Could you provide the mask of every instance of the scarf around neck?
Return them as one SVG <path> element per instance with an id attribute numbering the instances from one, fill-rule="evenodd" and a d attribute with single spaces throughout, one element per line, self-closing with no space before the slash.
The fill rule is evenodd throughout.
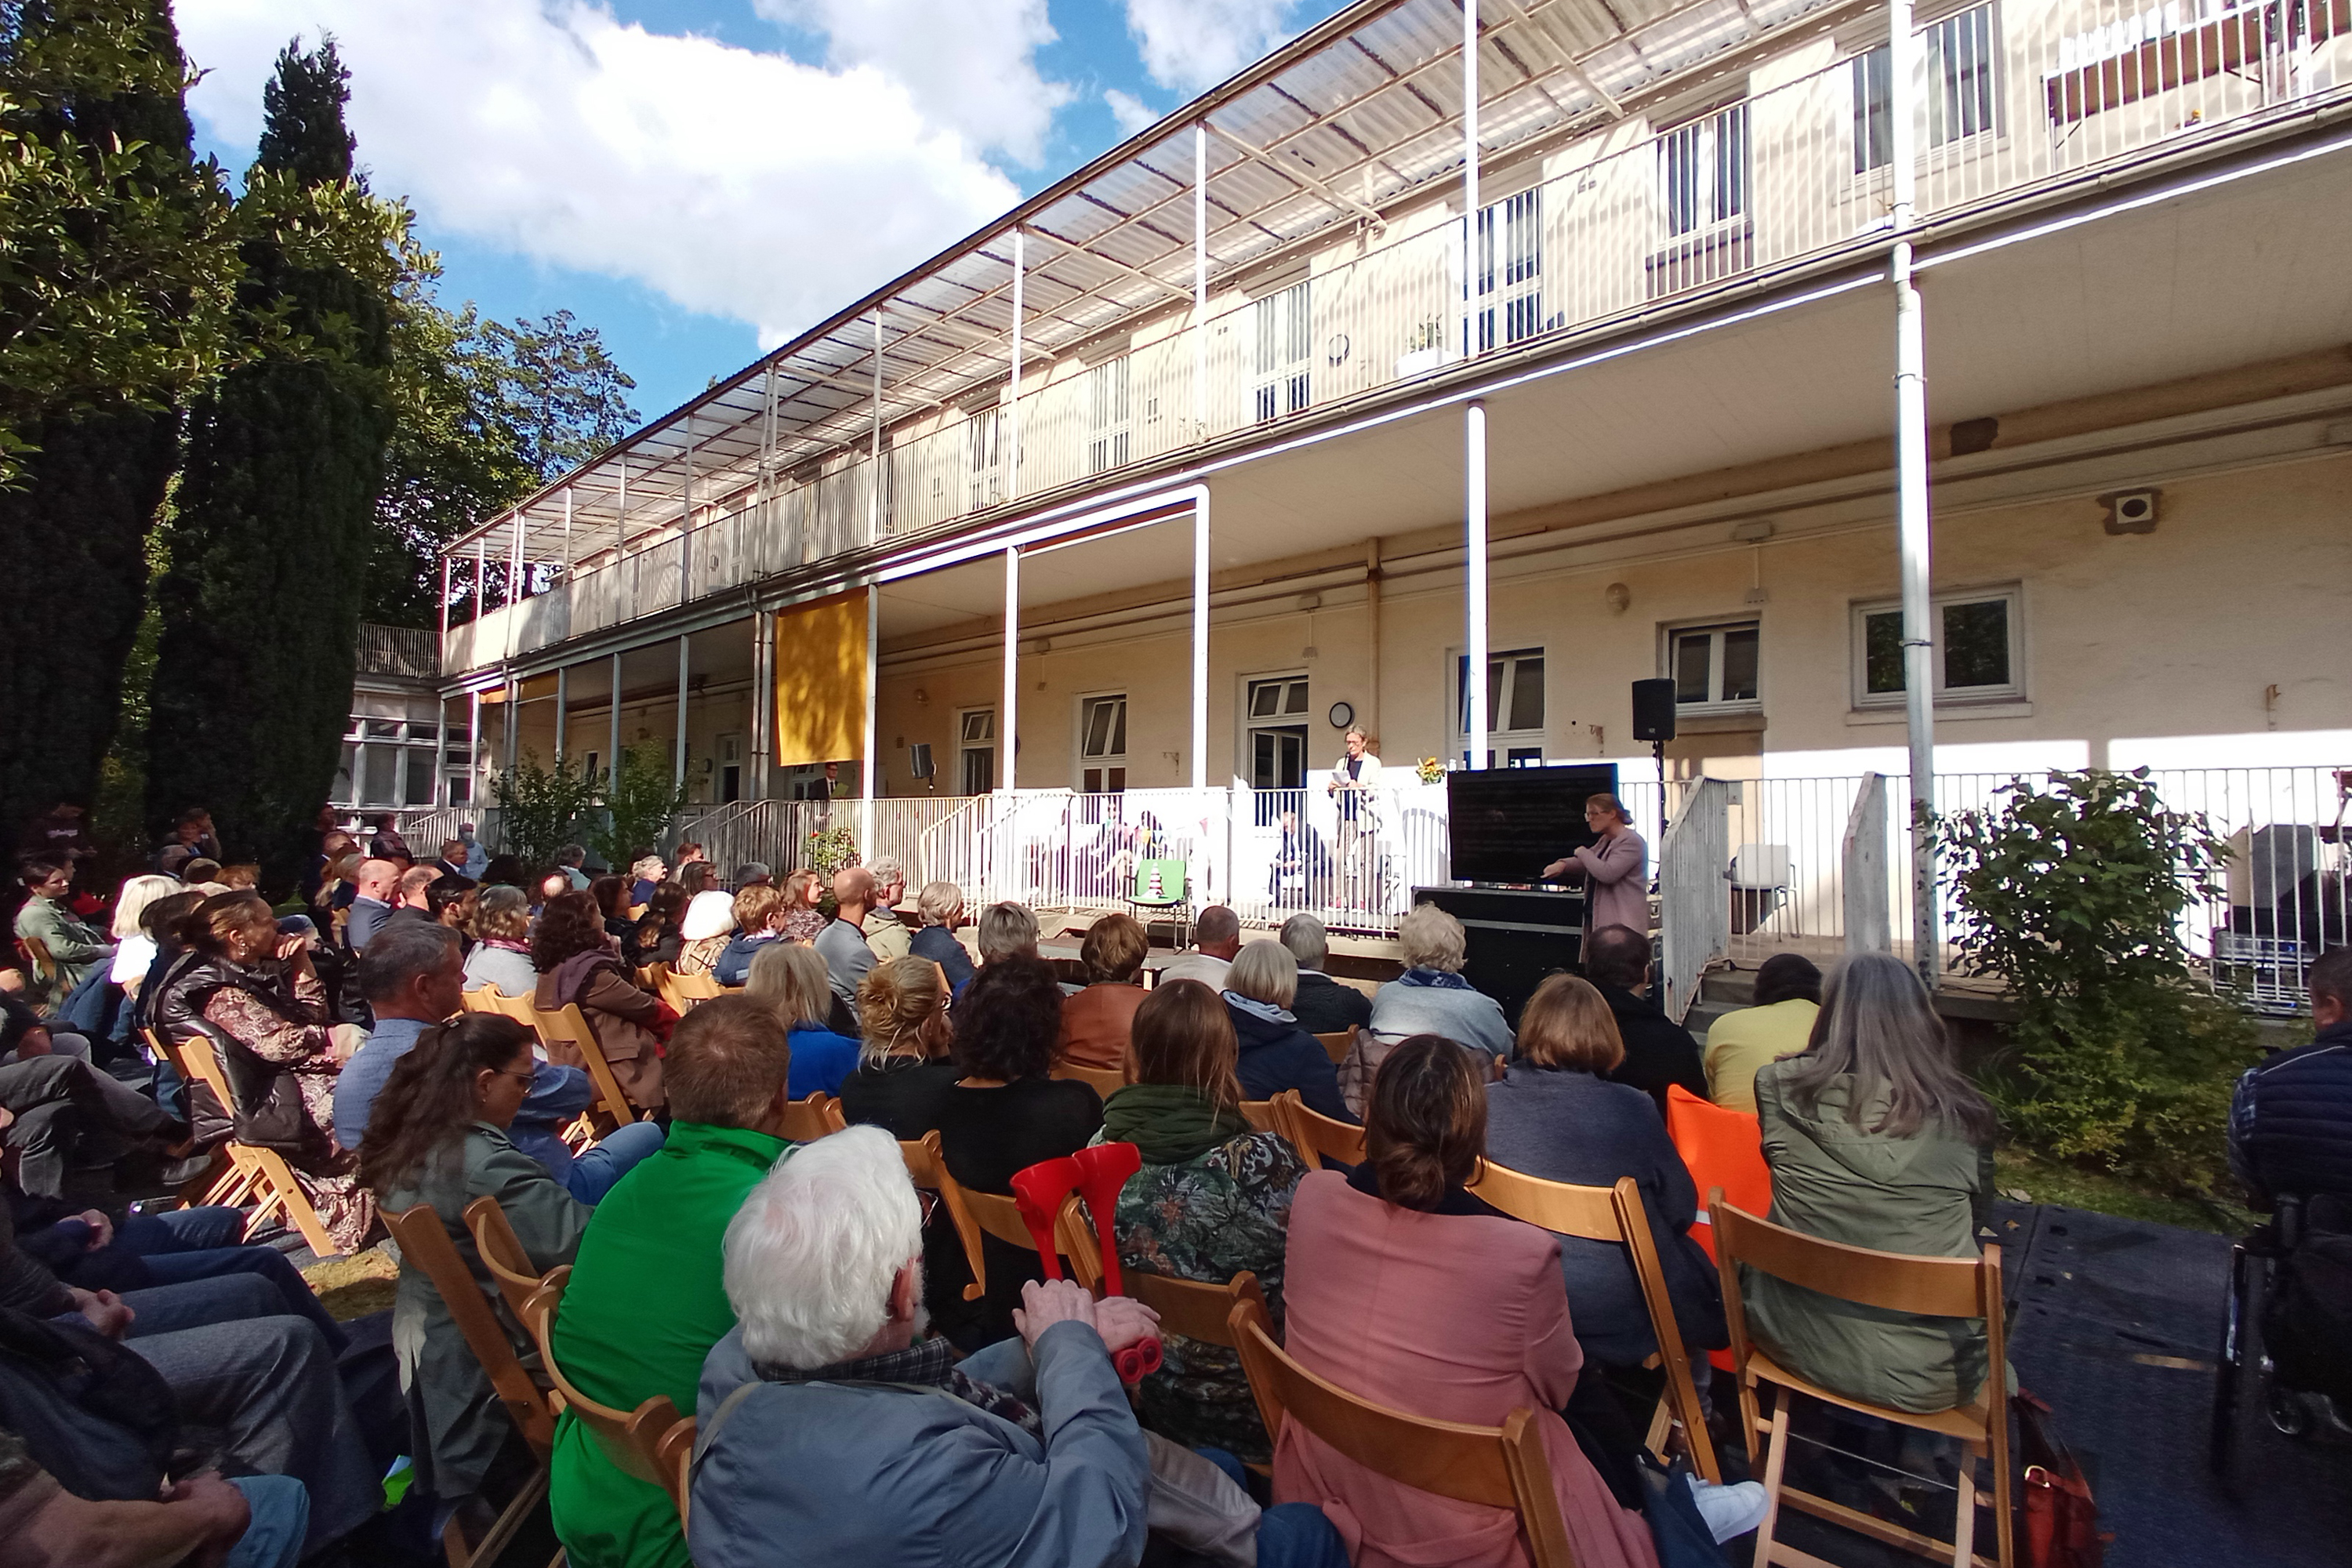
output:
<path id="1" fill-rule="evenodd" d="M 1250 1131 L 1249 1123 L 1237 1113 L 1218 1108 L 1203 1092 L 1186 1085 L 1133 1084 L 1116 1090 L 1104 1104 L 1103 1141 L 1135 1142 L 1146 1164 L 1163 1165 L 1187 1163 Z"/>
<path id="2" fill-rule="evenodd" d="M 806 1371 L 771 1363 L 755 1363 L 755 1372 L 763 1382 L 784 1384 L 866 1384 L 934 1388 L 1019 1426 L 1033 1436 L 1043 1438 L 1042 1420 L 1035 1410 L 1012 1394 L 968 1376 L 957 1368 L 953 1346 L 945 1337 L 935 1337 L 902 1350 Z"/>
<path id="3" fill-rule="evenodd" d="M 1229 989 L 1223 992 L 1223 999 L 1230 1005 L 1261 1020 L 1274 1023 L 1297 1024 L 1295 1014 L 1274 1004 L 1245 996 Z"/>
<path id="4" fill-rule="evenodd" d="M 1452 990 L 1470 990 L 1474 988 L 1461 973 L 1425 968 L 1412 968 L 1405 971 L 1399 982 L 1402 985 Z"/>

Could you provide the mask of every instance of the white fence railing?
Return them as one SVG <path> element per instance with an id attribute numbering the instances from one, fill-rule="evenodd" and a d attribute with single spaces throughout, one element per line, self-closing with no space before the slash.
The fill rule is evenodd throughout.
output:
<path id="1" fill-rule="evenodd" d="M 1475 232 L 1436 205 L 1302 261 L 1297 282 L 1239 300 L 1226 288 L 1207 317 L 1139 326 L 1127 353 L 1090 364 L 1066 359 L 1024 380 L 1017 412 L 1020 469 L 1011 471 L 1013 409 L 1002 404 L 949 413 L 869 452 L 873 433 L 854 409 L 814 433 L 836 444 L 832 456 L 787 478 L 752 454 L 729 468 L 700 453 L 691 527 L 660 499 L 622 521 L 623 549 L 557 578 L 551 590 L 450 631 L 443 668 L 462 670 L 630 620 L 885 538 L 913 533 L 1138 462 L 1409 381 L 1473 355 L 1637 318 L 1667 300 L 1752 280 L 1776 268 L 1884 244 L 1892 197 L 1885 49 L 1840 60 L 1652 133 L 1638 118 L 1549 157 L 1545 178 L 1486 207 Z M 2352 3 L 2342 0 L 1990 0 L 1919 29 L 1918 204 L 1923 216 L 2016 196 L 2160 150 L 2198 150 L 2352 85 Z"/>

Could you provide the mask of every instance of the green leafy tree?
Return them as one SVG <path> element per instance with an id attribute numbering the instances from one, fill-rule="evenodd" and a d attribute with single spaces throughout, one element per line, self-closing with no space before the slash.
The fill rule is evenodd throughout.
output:
<path id="1" fill-rule="evenodd" d="M 664 747 L 627 747 L 622 753 L 617 780 L 603 779 L 604 824 L 592 831 L 587 841 L 608 866 L 624 871 L 635 858 L 651 849 L 686 807 L 688 792 L 684 784 L 676 781 L 674 759 Z"/>
<path id="2" fill-rule="evenodd" d="M 216 373 L 227 350 L 227 317 L 240 269 L 229 203 L 215 165 L 194 160 L 184 94 L 188 78 L 166 0 L 0 0 L 0 530 L 18 611 L 0 625 L 0 703 L 27 743 L 0 748 L 0 821 L 12 825 L 63 796 L 89 801 L 116 729 L 124 669 L 146 607 L 147 542 L 179 456 L 181 401 Z"/>
<path id="3" fill-rule="evenodd" d="M 354 673 L 362 579 L 392 429 L 391 333 L 394 295 L 407 262 L 408 213 L 373 199 L 352 172 L 352 143 L 341 119 L 349 81 L 330 38 L 310 52 L 289 44 L 264 96 L 267 127 L 239 207 L 245 271 L 236 300 L 244 356 L 193 409 L 166 572 L 156 591 L 162 624 L 148 739 L 147 813 L 157 826 L 191 803 L 209 805 L 232 852 L 256 854 L 276 883 L 298 868 L 308 826 L 332 784 Z"/>
<path id="4" fill-rule="evenodd" d="M 1987 1081 L 2016 1136 L 2041 1152 L 2189 1193 L 2215 1191 L 2231 1079 L 2252 1057 L 2252 1027 L 2239 1011 L 2196 983 L 2180 931 L 2193 904 L 2212 899 L 2226 850 L 2200 816 L 2165 809 L 2146 768 L 2127 774 L 2098 770 L 2011 782 L 1996 808 L 1952 815 L 1938 828 L 1962 916 L 1956 938 L 1970 971 L 2000 975 L 2021 1010 L 2008 1052 L 1993 1065 Z"/>
<path id="5" fill-rule="evenodd" d="M 576 773 L 569 759 L 558 758 L 551 768 L 542 763 L 535 752 L 525 752 L 512 768 L 493 780 L 493 796 L 499 812 L 499 832 L 501 850 L 518 857 L 531 872 L 551 866 L 558 849 L 579 838 L 598 798 L 597 781 L 586 774 L 584 762 Z"/>

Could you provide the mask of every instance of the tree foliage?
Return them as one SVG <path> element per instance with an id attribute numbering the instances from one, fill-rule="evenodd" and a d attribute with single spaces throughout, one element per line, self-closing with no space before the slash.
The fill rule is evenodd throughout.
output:
<path id="1" fill-rule="evenodd" d="M 1957 939 L 1970 971 L 2000 974 L 2021 1009 L 2011 1048 L 1988 1077 L 2012 1130 L 2029 1144 L 2055 1157 L 2095 1164 L 2179 1191 L 2213 1190 L 2232 1078 L 2250 1058 L 2252 1029 L 2241 1014 L 2194 982 L 2181 925 L 2195 902 L 2211 898 L 2226 850 L 2200 816 L 2166 810 L 2145 768 L 2127 774 L 2097 770 L 2011 782 L 1998 807 L 1948 816 L 1938 828 L 1962 914 Z"/>
<path id="2" fill-rule="evenodd" d="M 187 75 L 165 0 L 0 0 L 0 522 L 17 610 L 0 630 L 0 701 L 26 743 L 0 748 L 0 820 L 14 824 L 61 797 L 89 801 L 116 728 L 123 669 L 145 608 L 147 540 L 178 459 L 180 401 L 216 373 L 227 351 L 227 323 L 240 272 L 232 212 L 215 165 L 194 160 L 184 96 Z"/>
<path id="3" fill-rule="evenodd" d="M 281 877 L 299 865 L 304 830 L 331 787 L 352 687 L 363 574 L 393 424 L 391 331 L 394 293 L 406 267 L 407 211 L 375 201 L 352 174 L 352 143 L 341 122 L 347 79 L 330 38 L 310 52 L 288 46 L 267 99 L 269 124 L 239 206 L 245 272 L 237 295 L 236 328 L 245 353 L 194 407 L 166 571 L 156 590 L 163 628 L 151 706 L 147 805 L 152 826 L 193 803 L 209 805 L 232 852 L 252 852 Z"/>
<path id="4" fill-rule="evenodd" d="M 674 758 L 661 746 L 627 747 L 622 753 L 617 780 L 601 779 L 605 818 L 587 840 L 609 867 L 623 870 L 637 857 L 651 850 L 684 809 L 689 791 L 676 779 Z"/>

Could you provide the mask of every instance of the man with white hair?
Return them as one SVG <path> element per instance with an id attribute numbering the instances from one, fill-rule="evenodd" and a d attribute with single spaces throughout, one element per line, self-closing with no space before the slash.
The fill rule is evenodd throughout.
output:
<path id="1" fill-rule="evenodd" d="M 1152 1314 L 1128 1297 L 1097 1301 L 1066 1280 L 1025 1285 L 1017 1336 L 958 1363 L 945 1339 L 923 1340 L 920 1209 L 898 1146 L 882 1129 L 860 1125 L 794 1150 L 747 1198 L 726 1232 L 724 1279 L 739 1324 L 709 1352 L 699 1390 L 700 1440 L 691 1502 L 693 1560 L 703 1568 L 772 1563 L 782 1542 L 797 1560 L 835 1563 L 939 1562 L 1065 1568 L 1138 1563 L 1145 1544 L 1150 1470 L 1146 1443 L 1122 1391 L 1110 1354 L 1153 1331 Z"/>
<path id="2" fill-rule="evenodd" d="M 906 891 L 907 877 L 902 864 L 896 857 L 881 856 L 873 860 L 867 868 L 876 880 L 876 904 L 861 923 L 864 933 L 877 960 L 884 962 L 909 955 L 912 933 L 896 910 Z"/>
<path id="3" fill-rule="evenodd" d="M 349 910 L 344 934 L 345 946 L 353 953 L 361 952 L 393 912 L 404 867 L 392 860 L 376 857 L 362 862 L 354 879 L 355 897 Z"/>
<path id="4" fill-rule="evenodd" d="M 1322 921 L 1312 913 L 1298 913 L 1286 920 L 1279 931 L 1280 943 L 1293 954 L 1298 969 L 1297 995 L 1291 1006 L 1301 1028 L 1318 1035 L 1348 1031 L 1370 1023 L 1371 1000 L 1363 993 L 1332 979 L 1325 971 L 1328 961 L 1328 931 Z"/>

